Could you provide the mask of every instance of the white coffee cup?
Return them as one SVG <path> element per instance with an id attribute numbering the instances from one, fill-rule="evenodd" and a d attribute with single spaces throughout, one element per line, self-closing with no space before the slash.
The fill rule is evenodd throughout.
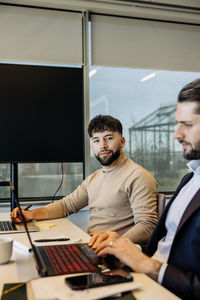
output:
<path id="1" fill-rule="evenodd" d="M 10 259 L 12 254 L 13 244 L 13 239 L 9 237 L 3 237 L 1 238 L 0 239 L 0 264 L 8 263 Z"/>

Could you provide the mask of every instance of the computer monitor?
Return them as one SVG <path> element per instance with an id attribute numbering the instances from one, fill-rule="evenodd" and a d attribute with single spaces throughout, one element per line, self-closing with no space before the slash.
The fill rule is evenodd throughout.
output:
<path id="1" fill-rule="evenodd" d="M 75 68 L 70 67 L 46 66 L 15 64 L 0 64 L 0 163 L 15 163 L 38 162 L 83 162 L 84 158 L 84 149 L 83 145 L 84 141 L 83 116 L 83 70 L 79 67 Z"/>

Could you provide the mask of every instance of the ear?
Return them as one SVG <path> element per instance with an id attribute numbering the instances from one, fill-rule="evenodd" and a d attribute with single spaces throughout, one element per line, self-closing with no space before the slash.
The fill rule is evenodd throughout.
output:
<path id="1" fill-rule="evenodd" d="M 123 137 L 121 137 L 121 147 L 122 149 L 125 145 L 125 138 Z"/>

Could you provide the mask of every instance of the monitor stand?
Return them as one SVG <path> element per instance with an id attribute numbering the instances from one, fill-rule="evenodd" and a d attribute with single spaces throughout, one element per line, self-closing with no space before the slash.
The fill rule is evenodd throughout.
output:
<path id="1" fill-rule="evenodd" d="M 16 202 L 18 199 L 18 164 L 16 163 L 11 163 L 10 174 L 10 180 L 11 178 L 10 182 L 11 194 L 11 202 L 10 207 L 11 211 L 17 206 L 16 203 Z"/>

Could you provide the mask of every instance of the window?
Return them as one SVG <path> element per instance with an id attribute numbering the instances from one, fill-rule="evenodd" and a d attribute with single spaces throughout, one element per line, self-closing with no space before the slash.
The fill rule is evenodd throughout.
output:
<path id="1" fill-rule="evenodd" d="M 21 200 L 24 198 L 28 199 L 35 198 L 39 198 L 37 200 L 52 199 L 60 184 L 62 180 L 62 168 L 61 163 L 27 163 L 25 164 L 19 164 L 18 167 L 19 174 L 18 181 L 18 195 Z M 56 196 L 64 196 L 70 193 L 82 182 L 83 178 L 83 163 L 63 163 L 63 183 Z M 10 164 L 0 164 L 0 181 L 10 181 Z M 10 198 L 10 188 L 5 186 L 0 187 L 0 198 L 3 200 Z"/>
<path id="2" fill-rule="evenodd" d="M 19 198 L 30 197 L 28 198 L 36 197 L 34 198 L 41 197 L 53 197 L 61 182 L 62 178 L 62 168 L 61 163 L 38 163 L 34 164 L 19 164 Z M 83 163 L 63 163 L 63 183 L 57 195 L 62 196 L 70 193 L 79 185 L 83 178 Z"/>
<path id="3" fill-rule="evenodd" d="M 119 119 L 122 123 L 126 140 L 125 153 L 136 162 L 149 170 L 156 179 L 158 183 L 160 191 L 167 192 L 174 191 L 183 175 L 187 172 L 186 161 L 183 157 L 182 152 L 182 148 L 177 141 L 174 141 L 173 136 L 174 129 L 176 125 L 175 120 L 175 112 L 178 93 L 183 86 L 196 78 L 200 77 L 200 73 L 190 72 L 163 71 L 153 70 L 101 67 L 91 67 L 90 72 L 90 117 L 92 118 L 99 114 L 109 114 Z M 95 158 L 91 153 L 92 167 L 92 172 L 100 166 Z"/>
<path id="4" fill-rule="evenodd" d="M 66 65 L 82 67 L 82 29 L 82 13 L 62 10 L 53 9 L 10 5 L 0 5 L 0 33 L 2 44 L 0 51 L 1 63 L 15 63 L 39 65 L 68 66 Z M 18 165 L 19 174 L 18 181 L 19 185 L 18 192 L 20 198 L 33 198 L 37 197 L 41 199 L 48 197 L 52 198 L 61 182 L 62 176 L 61 167 L 61 163 L 28 163 Z M 75 162 L 63 164 L 63 184 L 57 195 L 62 196 L 73 191 L 82 180 L 83 176 L 83 163 Z M 10 164 L 0 164 L 0 182 L 10 181 Z M 10 198 L 10 188 L 7 186 L 0 186 L 0 199 L 2 200 Z M 58 148 L 62 146 L 62 138 L 55 141 Z M 6 33 L 4 28 L 7 28 Z"/>

